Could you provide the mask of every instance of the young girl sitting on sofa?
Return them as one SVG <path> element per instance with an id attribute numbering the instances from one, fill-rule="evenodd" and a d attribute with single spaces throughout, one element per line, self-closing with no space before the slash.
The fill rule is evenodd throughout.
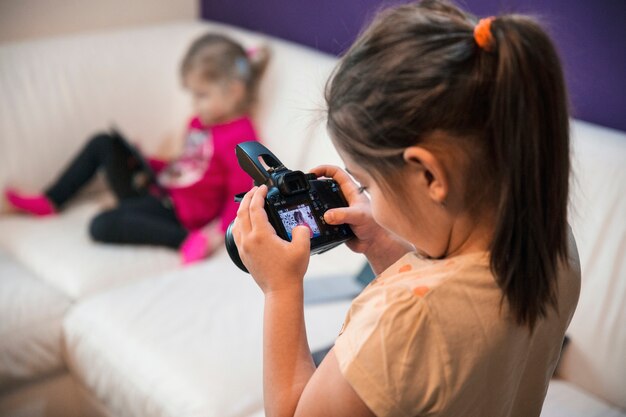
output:
<path id="1" fill-rule="evenodd" d="M 352 178 L 339 167 L 317 167 L 313 173 L 337 180 L 350 206 L 327 211 L 324 219 L 331 224 L 349 223 L 357 237 L 348 246 L 367 257 L 378 277 L 353 301 L 334 347 L 316 370 L 307 343 L 303 306 L 303 279 L 309 260 L 309 231 L 304 227 L 295 227 L 291 243 L 277 237 L 263 208 L 266 186 L 255 187 L 243 199 L 232 231 L 242 260 L 265 295 L 264 332 L 264 392 L 266 416 L 397 416 L 538 417 L 559 356 L 565 332 L 576 306 L 580 287 L 580 272 L 575 245 L 567 224 L 569 169 L 568 112 L 562 70 L 552 42 L 538 24 L 525 16 L 509 15 L 479 20 L 445 1 L 430 1 L 400 6 L 382 13 L 342 58 L 327 88 L 328 131 Z"/>
<path id="2" fill-rule="evenodd" d="M 179 250 L 183 263 L 191 263 L 207 256 L 215 239 L 221 237 L 236 214 L 237 207 L 232 196 L 251 188 L 251 179 L 238 165 L 234 150 L 237 143 L 258 139 L 249 113 L 254 103 L 258 85 L 269 56 L 265 47 L 249 53 L 238 43 L 223 35 L 210 33 L 194 40 L 181 63 L 181 75 L 184 86 L 192 96 L 195 116 L 189 120 L 182 152 L 178 158 L 168 162 L 149 158 L 150 166 L 156 174 L 156 183 L 138 184 L 136 180 L 136 161 L 121 138 L 108 133 L 96 134 L 56 180 L 40 195 L 25 195 L 17 190 L 7 189 L 4 194 L 12 206 L 21 211 L 41 216 L 57 213 L 102 168 L 105 172 L 108 184 L 118 200 L 117 207 L 100 213 L 92 220 L 89 228 L 92 238 L 99 242 L 160 245 Z M 210 230 L 205 226 L 219 218 L 219 226 Z"/>

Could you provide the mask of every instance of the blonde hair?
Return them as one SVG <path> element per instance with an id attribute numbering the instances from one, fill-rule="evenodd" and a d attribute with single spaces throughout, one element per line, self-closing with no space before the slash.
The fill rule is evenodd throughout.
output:
<path id="1" fill-rule="evenodd" d="M 180 69 L 183 82 L 188 74 L 193 71 L 198 71 L 206 81 L 215 82 L 238 80 L 242 81 L 246 88 L 246 96 L 242 105 L 246 111 L 251 107 L 256 100 L 260 80 L 267 66 L 270 56 L 269 48 L 262 46 L 251 52 L 246 51 L 239 43 L 224 35 L 216 33 L 207 33 L 194 41 L 189 48 L 182 61 Z"/>

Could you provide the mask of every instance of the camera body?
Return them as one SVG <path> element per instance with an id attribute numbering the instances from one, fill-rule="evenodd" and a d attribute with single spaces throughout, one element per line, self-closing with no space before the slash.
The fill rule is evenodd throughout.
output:
<path id="1" fill-rule="evenodd" d="M 265 185 L 269 188 L 265 201 L 265 208 L 269 221 L 282 239 L 290 241 L 292 236 L 292 229 L 299 225 L 307 225 L 311 231 L 311 254 L 322 253 L 352 238 L 354 235 L 348 225 L 329 225 L 324 220 L 324 214 L 329 208 L 346 207 L 347 203 L 337 183 L 331 179 L 318 179 L 315 175 L 287 169 L 267 148 L 258 142 L 252 141 L 237 145 L 236 153 L 239 164 L 253 179 L 255 186 Z M 230 257 L 239 268 L 247 272 L 241 260 L 231 232 L 232 222 L 226 232 L 225 244 Z M 244 194 L 235 195 L 236 201 L 240 201 Z"/>

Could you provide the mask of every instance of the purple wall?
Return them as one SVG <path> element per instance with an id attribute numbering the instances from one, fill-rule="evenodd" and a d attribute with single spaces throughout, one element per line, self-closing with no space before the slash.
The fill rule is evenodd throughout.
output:
<path id="1" fill-rule="evenodd" d="M 540 17 L 557 43 L 564 65 L 574 117 L 625 131 L 626 130 L 626 0 L 597 0 L 593 1 L 557 0 L 457 0 L 470 11 L 481 16 L 513 11 L 533 14 Z M 381 6 L 401 2 L 401 0 L 384 1 L 378 0 L 327 0 L 307 1 L 281 0 L 201 0 L 201 12 L 203 18 L 227 23 L 298 42 L 331 53 L 338 54 L 349 46 L 361 28 Z"/>

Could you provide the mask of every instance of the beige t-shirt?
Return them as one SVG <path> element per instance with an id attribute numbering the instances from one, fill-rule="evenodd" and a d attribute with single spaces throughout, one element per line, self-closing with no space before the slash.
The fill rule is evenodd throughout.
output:
<path id="1" fill-rule="evenodd" d="M 559 314 L 551 307 L 546 319 L 539 320 L 533 333 L 515 324 L 505 300 L 501 305 L 501 291 L 490 271 L 488 255 L 484 252 L 460 256 L 447 260 L 426 260 L 411 254 L 405 255 L 370 284 L 353 302 L 334 348 L 341 372 L 367 406 L 378 416 L 530 417 L 539 416 L 549 381 L 558 360 L 565 331 L 576 307 L 580 286 L 580 272 L 574 245 L 572 267 L 563 265 L 559 274 L 558 291 Z"/>

